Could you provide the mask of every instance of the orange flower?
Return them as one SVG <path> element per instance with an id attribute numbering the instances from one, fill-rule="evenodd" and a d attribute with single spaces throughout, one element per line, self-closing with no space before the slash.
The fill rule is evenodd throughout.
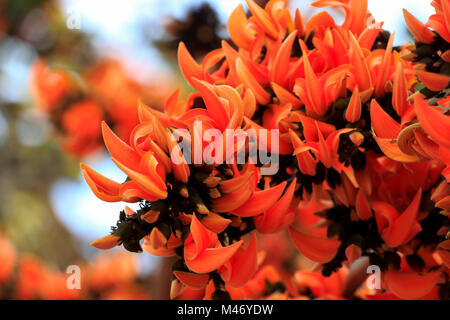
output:
<path id="1" fill-rule="evenodd" d="M 265 266 L 258 270 L 254 276 L 238 293 L 238 299 L 260 299 L 271 295 L 275 293 L 278 288 L 285 289 L 284 283 L 282 286 L 282 280 L 278 272 L 271 266 Z M 275 286 L 274 288 L 267 288 L 267 284 Z M 279 287 L 276 287 L 277 283 Z M 271 289 L 273 290 L 266 290 Z"/>
<path id="2" fill-rule="evenodd" d="M 11 275 L 16 262 L 16 257 L 17 255 L 15 249 L 8 239 L 0 234 L 0 259 L 2 262 L 0 269 L 0 283 L 4 283 L 8 280 Z"/>
<path id="3" fill-rule="evenodd" d="M 427 43 L 432 43 L 434 40 L 434 35 L 431 30 L 430 30 L 423 24 L 419 21 L 405 9 L 403 9 L 403 13 L 404 15 L 405 21 L 409 29 L 414 36 L 418 42 Z"/>
<path id="4" fill-rule="evenodd" d="M 192 218 L 189 235 L 185 242 L 184 249 L 185 262 L 189 269 L 197 273 L 207 273 L 217 269 L 228 261 L 237 251 L 242 244 L 242 240 L 234 243 L 228 246 L 222 247 L 218 240 L 217 235 L 204 227 L 194 214 Z"/>
<path id="5" fill-rule="evenodd" d="M 419 299 L 423 297 L 433 289 L 437 283 L 439 278 L 440 274 L 439 272 L 433 272 L 425 274 L 421 274 L 416 272 L 400 272 L 391 270 L 386 273 L 385 278 L 388 287 L 391 292 L 398 297 L 405 299 L 412 300 Z"/>
<path id="6" fill-rule="evenodd" d="M 92 101 L 86 100 L 73 105 L 62 115 L 62 129 L 65 133 L 63 144 L 63 147 L 68 151 L 72 153 L 81 155 L 86 154 L 99 147 L 99 143 L 100 133 L 98 129 L 104 116 L 100 107 Z"/>
<path id="7" fill-rule="evenodd" d="M 303 295 L 318 299 L 325 299 L 336 300 L 343 299 L 342 295 L 348 272 L 347 268 L 341 268 L 340 270 L 329 277 L 325 277 L 321 274 L 317 272 L 313 272 L 305 270 L 300 270 L 295 273 L 294 278 L 295 283 L 301 295 Z"/>
<path id="8" fill-rule="evenodd" d="M 290 234 L 293 241 L 298 250 L 309 259 L 321 263 L 328 262 L 334 258 L 340 245 L 340 241 L 334 237 L 330 238 L 327 237 L 327 229 L 323 227 L 319 227 L 322 219 L 313 213 L 323 210 L 329 206 L 325 201 L 320 199 L 319 191 L 315 191 L 307 201 L 300 202 L 296 212 L 294 223 L 289 229 Z"/>
<path id="9" fill-rule="evenodd" d="M 137 277 L 137 267 L 135 258 L 131 253 L 125 252 L 120 252 L 118 253 L 103 253 L 97 256 L 87 265 L 81 270 L 86 272 L 86 276 L 83 284 L 91 289 L 102 293 L 112 286 L 119 286 L 130 282 Z"/>
<path id="10" fill-rule="evenodd" d="M 44 299 L 58 300 L 75 299 L 77 298 L 80 292 L 76 290 L 72 290 L 68 289 L 66 284 L 67 276 L 61 273 L 55 272 L 35 258 L 28 256 L 22 256 L 19 265 L 15 294 L 15 299 L 22 299 L 26 300 L 39 298 Z"/>
<path id="11" fill-rule="evenodd" d="M 257 269 L 257 249 L 256 234 L 253 235 L 246 249 L 241 248 L 233 255 L 231 259 L 227 262 L 219 269 L 219 273 L 227 285 L 234 287 L 240 287 L 246 284 L 253 276 Z"/>
<path id="12" fill-rule="evenodd" d="M 432 4 L 436 10 L 436 14 L 431 16 L 425 25 L 433 29 L 443 38 L 448 42 L 450 42 L 450 27 L 449 23 L 450 15 L 450 4 L 445 0 L 436 0 L 432 2 Z"/>
<path id="13" fill-rule="evenodd" d="M 48 112 L 55 108 L 60 101 L 68 94 L 72 84 L 72 80 L 68 74 L 61 69 L 53 68 L 55 69 L 50 69 L 44 60 L 37 60 L 34 64 L 31 73 L 31 89 L 37 100 L 38 107 L 43 110 Z"/>
<path id="14" fill-rule="evenodd" d="M 146 152 L 143 157 L 139 154 L 137 149 L 128 145 L 118 138 L 105 123 L 102 123 L 103 135 L 106 145 L 111 154 L 116 165 L 130 177 L 135 184 L 131 185 L 128 181 L 120 185 L 102 176 L 83 164 L 82 165 L 83 174 L 94 193 L 100 198 L 107 199 L 107 201 L 120 201 L 125 196 L 138 194 L 140 196 L 150 201 L 167 197 L 165 182 L 166 173 L 165 169 L 152 152 Z M 136 141 L 139 136 L 134 136 L 132 141 Z M 124 189 L 127 184 L 128 190 Z M 165 138 L 162 139 L 165 143 Z"/>
<path id="15" fill-rule="evenodd" d="M 153 255 L 160 256 L 171 256 L 175 254 L 174 249 L 182 245 L 181 238 L 176 237 L 172 232 L 168 240 L 157 228 L 154 228 L 149 236 L 145 237 L 145 241 L 143 245 L 143 249 L 147 252 Z"/>
<path id="16" fill-rule="evenodd" d="M 290 207 L 292 202 L 295 190 L 296 182 L 296 178 L 295 178 L 286 189 L 281 197 L 273 206 L 269 208 L 262 214 L 254 218 L 256 227 L 259 232 L 264 233 L 273 233 L 281 230 L 285 227 L 291 223 L 294 217 L 293 212 Z"/>
<path id="17" fill-rule="evenodd" d="M 129 178 L 122 185 L 103 177 L 83 164 L 82 171 L 93 192 L 102 200 L 139 202 L 141 208 L 135 212 L 125 208 L 113 233 L 94 242 L 97 247 L 108 248 L 121 244 L 130 251 L 141 252 L 140 240 L 144 238 L 144 250 L 154 255 L 177 255 L 181 258 L 174 266 L 174 276 L 170 290 L 172 298 L 259 298 L 270 299 L 341 298 L 348 265 L 360 257 L 367 257 L 382 269 L 387 297 L 437 297 L 449 285 L 436 275 L 445 272 L 448 258 L 446 240 L 450 204 L 450 146 L 448 136 L 447 64 L 450 60 L 450 51 L 437 49 L 445 40 L 445 29 L 438 24 L 439 17 L 429 18 L 442 39 L 405 11 L 405 18 L 418 42 L 393 49 L 394 35 L 382 30 L 382 23 L 374 21 L 367 9 L 367 1 L 345 0 L 334 1 L 320 0 L 312 4 L 317 7 L 342 7 L 346 14 L 341 26 L 324 11 L 305 22 L 298 9 L 293 17 L 282 0 L 269 1 L 263 9 L 252 0 L 246 0 L 250 13 L 247 18 L 242 5 L 235 9 L 228 22 L 230 36 L 237 48 L 225 42 L 199 62 L 194 60 L 182 42 L 178 49 L 178 61 L 184 77 L 195 90 L 185 101 L 179 100 L 179 90 L 175 90 L 166 101 L 163 111 L 156 111 L 139 102 L 138 121 L 126 144 L 103 123 L 103 137 L 114 161 Z M 280 261 L 276 261 L 277 270 L 267 267 L 257 270 L 264 253 L 258 254 L 255 233 L 249 241 L 250 232 L 271 233 L 289 229 L 290 239 L 303 256 L 317 263 L 321 274 L 300 270 L 292 280 Z M 243 163 L 235 164 L 239 152 L 252 149 L 255 138 L 259 149 L 278 155 L 280 171 L 266 176 L 262 164 L 249 158 Z M 244 132 L 242 141 L 228 140 L 228 129 Z M 445 18 L 447 2 L 435 1 L 436 13 Z M 276 140 L 267 137 L 260 129 L 280 134 Z M 371 294 L 361 291 L 358 295 L 370 298 Z M 216 134 L 205 138 L 205 129 Z M 423 289 L 416 285 L 424 280 Z"/>
<path id="18" fill-rule="evenodd" d="M 322 0 L 312 2 L 312 6 L 316 7 L 320 7 L 337 6 L 342 7 L 345 11 L 346 15 L 342 27 L 351 31 L 357 35 L 363 32 L 363 30 L 367 27 L 366 23 L 368 16 L 367 12 L 368 4 L 367 0 L 360 1 L 354 0 L 340 0 L 336 1 Z"/>
<path id="19" fill-rule="evenodd" d="M 433 159 L 442 161 L 447 167 L 450 163 L 445 151 L 449 148 L 449 144 L 446 138 L 447 127 L 450 125 L 449 121 L 450 117 L 438 111 L 439 109 L 428 105 L 420 96 L 416 95 L 414 102 L 415 111 L 418 122 L 403 128 L 386 113 L 381 108 L 373 99 L 371 111 L 372 121 L 374 130 L 377 135 L 375 138 L 382 151 L 391 159 L 403 162 L 418 162 L 427 159 Z"/>
<path id="20" fill-rule="evenodd" d="M 421 231 L 421 226 L 416 220 L 420 203 L 421 190 L 418 192 L 406 210 L 400 215 L 397 212 L 390 204 L 375 202 L 371 204 L 375 213 L 375 217 L 377 222 L 378 230 L 388 246 L 393 248 L 408 242 L 419 232 Z"/>

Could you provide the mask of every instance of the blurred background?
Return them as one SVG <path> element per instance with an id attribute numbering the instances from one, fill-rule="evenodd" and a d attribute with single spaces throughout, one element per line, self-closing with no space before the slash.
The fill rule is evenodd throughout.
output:
<path id="1" fill-rule="evenodd" d="M 208 52 L 219 47 L 221 39 L 227 39 L 226 21 L 229 13 L 244 0 L 93 0 L 0 0 L 0 263 L 11 267 L 0 267 L 0 298 L 66 298 L 59 288 L 64 281 L 67 265 L 78 264 L 86 271 L 89 290 L 75 297 L 94 299 L 133 298 L 168 298 L 169 275 L 165 270 L 171 265 L 147 254 L 127 255 L 120 246 L 118 252 L 106 255 L 89 246 L 90 242 L 108 233 L 124 205 L 103 202 L 95 197 L 80 175 L 79 164 L 81 160 L 114 181 L 124 181 L 125 175 L 115 167 L 103 146 L 99 132 L 99 123 L 104 118 L 122 138 L 127 136 L 137 120 L 135 110 L 138 99 L 155 108 L 161 109 L 167 96 L 177 87 L 181 88 L 182 96 L 186 97 L 190 91 L 180 75 L 176 62 L 176 50 L 179 41 L 184 41 L 197 61 Z M 371 0 L 368 7 L 377 21 L 384 21 L 384 30 L 396 30 L 395 43 L 400 44 L 411 39 L 404 23 L 401 9 L 405 7 L 421 21 L 425 21 L 432 12 L 427 0 Z M 310 0 L 289 0 L 289 7 L 299 8 L 306 20 L 318 10 L 309 7 Z M 108 278 L 105 273 L 128 274 L 124 279 Z M 36 285 L 11 283 L 20 279 L 34 280 Z M 39 280 L 52 290 L 37 290 Z M 342 12 L 330 10 L 339 23 Z M 20 290 L 10 289 L 17 286 Z"/>

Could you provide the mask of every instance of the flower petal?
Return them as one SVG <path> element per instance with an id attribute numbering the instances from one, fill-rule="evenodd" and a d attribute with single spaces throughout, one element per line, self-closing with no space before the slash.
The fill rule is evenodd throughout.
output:
<path id="1" fill-rule="evenodd" d="M 194 260 L 185 259 L 186 264 L 190 270 L 199 273 L 208 273 L 213 271 L 217 269 L 227 262 L 237 251 L 240 247 L 243 242 L 242 240 L 225 247 L 209 248 L 201 252 Z"/>
<path id="2" fill-rule="evenodd" d="M 374 130 L 378 137 L 383 138 L 388 138 L 392 139 L 396 139 L 401 130 L 401 125 L 389 116 L 378 103 L 375 99 L 372 99 L 370 107 L 370 113 L 372 126 Z"/>
<path id="3" fill-rule="evenodd" d="M 230 15 L 227 25 L 230 37 L 237 46 L 245 50 L 249 50 L 254 37 L 246 28 L 248 23 L 244 10 L 241 4 L 235 8 Z"/>
<path id="4" fill-rule="evenodd" d="M 325 263 L 331 261 L 336 255 L 341 242 L 334 238 L 328 238 L 325 236 L 321 236 L 313 234 L 309 234 L 295 230 L 294 228 L 290 227 L 289 232 L 292 240 L 297 249 L 306 257 L 311 260 L 320 263 Z"/>
<path id="5" fill-rule="evenodd" d="M 140 162 L 140 158 L 136 151 L 132 149 L 129 145 L 124 142 L 111 130 L 104 120 L 102 123 L 102 131 L 105 144 L 112 157 L 116 159 L 119 162 L 134 170 L 138 170 Z"/>
<path id="6" fill-rule="evenodd" d="M 423 24 L 419 21 L 411 14 L 405 9 L 403 9 L 403 13 L 405 21 L 409 29 L 418 42 L 429 44 L 434 42 L 434 35 L 432 31 L 430 30 Z"/>
<path id="7" fill-rule="evenodd" d="M 389 247 L 393 248 L 405 243 L 415 223 L 418 223 L 416 219 L 420 204 L 421 200 L 422 191 L 420 188 L 411 202 L 407 209 L 396 219 L 395 219 L 389 232 L 383 233 L 382 235 L 386 243 Z"/>
<path id="8" fill-rule="evenodd" d="M 450 140 L 449 136 L 450 128 L 450 116 L 446 116 L 427 104 L 422 98 L 417 95 L 416 94 L 414 103 L 417 116 L 418 119 L 426 133 L 431 136 L 434 140 L 445 147 L 450 148 Z"/>
<path id="9" fill-rule="evenodd" d="M 403 299 L 412 300 L 420 299 L 421 298 L 431 291 L 438 281 L 440 276 L 440 272 L 433 272 L 422 274 L 414 272 L 406 272 L 390 270 L 385 273 L 385 278 L 388 288 L 397 296 Z"/>
<path id="10" fill-rule="evenodd" d="M 416 70 L 416 73 L 420 81 L 424 83 L 426 87 L 433 91 L 440 91 L 448 87 L 450 81 L 450 77 L 446 75 L 420 70 Z"/>
<path id="11" fill-rule="evenodd" d="M 238 75 L 244 86 L 252 90 L 255 96 L 257 102 L 262 105 L 267 105 L 270 101 L 270 94 L 264 90 L 264 89 L 258 82 L 245 65 L 241 58 L 236 58 L 236 71 Z"/>
<path id="12" fill-rule="evenodd" d="M 124 165 L 118 161 L 113 157 L 113 162 L 125 173 L 133 180 L 141 186 L 146 191 L 153 196 L 157 197 L 159 199 L 165 199 L 167 196 L 167 190 L 160 187 L 158 182 L 154 181 L 159 181 L 161 178 L 156 176 L 152 178 L 130 168 Z"/>
<path id="13" fill-rule="evenodd" d="M 95 195 L 100 199 L 107 202 L 117 202 L 122 200 L 119 192 L 121 185 L 103 176 L 92 169 L 83 163 L 80 164 L 82 173 L 87 183 Z"/>
<path id="14" fill-rule="evenodd" d="M 275 186 L 264 190 L 254 192 L 252 196 L 240 207 L 232 211 L 233 214 L 240 217 L 250 217 L 262 213 L 274 205 L 278 201 L 284 190 L 286 186 L 287 182 L 285 181 Z"/>
<path id="15" fill-rule="evenodd" d="M 227 264 L 225 264 L 223 268 L 227 268 L 228 264 L 231 268 L 229 276 L 224 279 L 227 285 L 234 287 L 241 287 L 247 283 L 252 277 L 255 273 L 258 267 L 257 262 L 257 249 L 256 234 L 254 233 L 247 248 L 246 249 L 240 248 L 233 256 Z M 224 273 L 220 272 L 221 276 Z"/>
<path id="16" fill-rule="evenodd" d="M 197 274 L 189 272 L 178 271 L 174 271 L 173 273 L 178 280 L 179 280 L 185 285 L 191 288 L 195 289 L 199 289 L 204 288 L 207 284 L 209 280 L 209 275 L 207 274 Z"/>
<path id="17" fill-rule="evenodd" d="M 262 233 L 272 233 L 278 231 L 279 227 L 283 224 L 284 218 L 291 204 L 294 195 L 296 184 L 297 178 L 295 177 L 286 190 L 283 196 L 279 199 L 277 203 L 267 210 L 263 215 L 255 217 L 255 224 L 258 230 Z"/>
<path id="18" fill-rule="evenodd" d="M 285 87 L 287 83 L 287 79 L 286 74 L 288 73 L 290 65 L 290 59 L 292 48 L 293 43 L 297 38 L 297 31 L 295 30 L 284 40 L 282 44 L 278 50 L 274 61 L 271 67 L 271 81 L 278 84 L 283 87 Z"/>
<path id="19" fill-rule="evenodd" d="M 178 48 L 177 55 L 178 59 L 178 63 L 181 71 L 187 81 L 193 86 L 192 78 L 203 79 L 203 72 L 202 68 L 193 58 L 190 54 L 183 42 L 180 42 Z"/>

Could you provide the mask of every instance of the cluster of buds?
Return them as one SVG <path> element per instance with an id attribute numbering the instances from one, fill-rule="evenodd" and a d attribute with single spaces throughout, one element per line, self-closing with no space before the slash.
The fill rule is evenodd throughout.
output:
<path id="1" fill-rule="evenodd" d="M 251 16 L 247 16 L 242 6 L 237 7 L 228 20 L 228 30 L 235 47 L 223 40 L 221 48 L 211 51 L 200 64 L 194 60 L 182 42 L 178 49 L 178 62 L 184 77 L 197 90 L 185 101 L 179 101 L 177 90 L 168 98 L 163 112 L 154 111 L 141 103 L 138 108 L 139 124 L 133 130 L 129 144 L 122 141 L 104 123 L 102 136 L 114 162 L 129 178 L 122 184 L 110 180 L 82 164 L 82 173 L 93 191 L 101 200 L 139 202 L 140 210 L 125 209 L 111 234 L 94 242 L 94 246 L 105 249 L 121 244 L 130 251 L 145 251 L 162 256 L 177 255 L 181 259 L 173 266 L 172 298 L 178 297 L 189 288 L 218 299 L 232 297 L 230 288 L 241 288 L 252 279 L 260 265 L 256 233 L 272 233 L 287 229 L 294 244 L 302 255 L 318 264 L 323 276 L 332 276 L 362 256 L 382 270 L 382 291 L 384 295 L 408 299 L 427 298 L 447 298 L 449 294 L 449 257 L 450 143 L 447 89 L 449 84 L 445 71 L 447 17 L 450 13 L 448 0 L 433 1 L 438 13 L 430 19 L 433 33 L 405 12 L 407 22 L 417 39 L 430 41 L 432 66 L 419 57 L 421 44 L 393 47 L 394 34 L 390 34 L 368 13 L 366 0 L 314 1 L 314 7 L 338 6 L 345 10 L 345 18 L 341 26 L 324 10 L 305 22 L 298 9 L 293 17 L 283 0 L 271 0 L 263 9 L 252 0 L 246 0 Z M 271 157 L 254 158 L 248 155 L 255 149 Z M 228 130 L 242 133 L 243 139 L 229 139 Z M 276 173 L 266 169 L 278 161 Z"/>

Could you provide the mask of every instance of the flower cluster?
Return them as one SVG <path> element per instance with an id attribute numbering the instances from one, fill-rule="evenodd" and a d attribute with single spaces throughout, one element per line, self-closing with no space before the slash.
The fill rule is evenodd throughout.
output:
<path id="1" fill-rule="evenodd" d="M 31 77 L 31 86 L 37 108 L 46 113 L 53 124 L 61 140 L 62 147 L 68 152 L 78 157 L 88 154 L 102 147 L 100 125 L 102 120 L 107 121 L 123 139 L 128 139 L 130 133 L 138 121 L 135 109 L 136 102 L 141 99 L 157 107 L 163 106 L 161 102 L 164 95 L 164 87 L 160 85 L 160 92 L 153 91 L 130 78 L 121 63 L 115 60 L 106 59 L 97 61 L 86 67 L 80 75 L 73 73 L 62 67 L 48 67 L 46 60 L 38 59 L 33 66 Z"/>
<path id="2" fill-rule="evenodd" d="M 128 177 L 124 183 L 114 182 L 82 164 L 83 175 L 94 193 L 104 201 L 138 202 L 141 208 L 136 211 L 125 208 L 111 234 L 92 243 L 96 248 L 107 249 L 122 244 L 128 250 L 135 252 L 145 251 L 158 256 L 176 255 L 180 259 L 174 264 L 171 296 L 175 298 L 194 290 L 198 297 L 226 298 L 247 297 L 258 298 L 264 295 L 236 295 L 235 287 L 241 293 L 259 286 L 266 292 L 274 281 L 264 282 L 264 274 L 272 272 L 260 267 L 256 233 L 265 234 L 287 229 L 294 244 L 302 255 L 320 265 L 321 276 L 300 270 L 295 279 L 323 282 L 323 277 L 336 277 L 351 263 L 363 256 L 382 270 L 382 290 L 372 297 L 397 297 L 407 299 L 449 297 L 450 155 L 450 118 L 448 111 L 450 4 L 449 0 L 433 1 L 436 12 L 424 26 L 405 10 L 406 21 L 416 40 L 415 44 L 393 47 L 394 35 L 382 29 L 383 23 L 375 21 L 368 11 L 367 0 L 314 1 L 314 7 L 337 6 L 345 10 L 345 19 L 340 25 L 324 10 L 305 22 L 298 9 L 293 16 L 283 0 L 271 0 L 263 9 L 252 0 L 246 0 L 251 17 L 246 16 L 243 6 L 236 7 L 228 20 L 228 30 L 234 45 L 223 40 L 221 48 L 209 52 L 200 64 L 195 61 L 181 42 L 178 49 L 178 62 L 184 77 L 197 91 L 181 102 L 177 90 L 168 98 L 163 112 L 153 110 L 141 103 L 138 107 L 139 123 L 131 133 L 130 143 L 124 143 L 104 122 L 102 126 L 104 141 L 115 163 Z M 277 155 L 279 170 L 274 174 L 263 173 L 269 162 L 244 156 L 256 146 L 261 151 Z M 242 132 L 243 139 L 229 139 L 229 130 Z M 318 288 L 300 289 L 295 292 L 317 292 Z M 186 145 L 199 152 L 186 152 Z M 292 292 L 285 297 L 296 297 Z"/>
<path id="3" fill-rule="evenodd" d="M 79 287 L 67 287 L 70 280 L 71 273 L 65 273 L 29 254 L 19 253 L 8 238 L 0 234 L 0 259 L 2 263 L 0 267 L 0 299 L 41 299 L 50 300 L 95 299 L 113 300 L 118 299 L 132 300 L 149 298 L 147 291 L 139 282 L 135 261 L 131 255 L 125 252 L 99 255 L 90 263 L 79 263 Z"/>

